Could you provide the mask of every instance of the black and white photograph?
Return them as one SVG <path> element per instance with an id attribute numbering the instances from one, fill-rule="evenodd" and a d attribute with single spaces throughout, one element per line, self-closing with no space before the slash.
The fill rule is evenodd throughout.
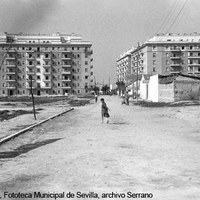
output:
<path id="1" fill-rule="evenodd" d="M 200 200 L 200 21 L 200 0 L 0 0 L 0 200 L 68 200 L 97 200 L 141 199 L 164 200 Z"/>

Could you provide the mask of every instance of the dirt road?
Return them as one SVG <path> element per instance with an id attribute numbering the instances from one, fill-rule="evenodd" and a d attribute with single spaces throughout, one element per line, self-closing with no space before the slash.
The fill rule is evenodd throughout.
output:
<path id="1" fill-rule="evenodd" d="M 113 199 L 119 199 L 119 196 L 114 195 L 122 193 L 126 195 L 124 199 L 133 199 L 126 193 L 144 193 L 153 194 L 153 200 L 183 200 L 200 199 L 200 161 L 199 106 L 192 107 L 160 108 L 144 108 L 132 105 L 128 106 L 122 105 L 118 96 L 105 97 L 107 105 L 111 108 L 110 114 L 111 114 L 110 124 L 101 124 L 100 111 L 100 102 L 77 108 L 72 112 L 49 122 L 18 138 L 0 147 L 0 194 L 3 199 L 10 199 L 4 192 L 17 192 L 34 194 L 34 192 L 51 193 L 55 192 L 60 193 L 65 192 L 65 196 L 68 192 L 75 193 L 80 192 L 93 195 L 90 199 L 95 199 L 93 192 L 98 194 L 101 200 L 102 193 L 109 193 L 113 192 Z M 72 199 L 88 199 L 83 197 L 76 196 Z M 23 146 L 26 142 L 30 145 Z M 11 151 L 18 148 L 18 151 Z"/>

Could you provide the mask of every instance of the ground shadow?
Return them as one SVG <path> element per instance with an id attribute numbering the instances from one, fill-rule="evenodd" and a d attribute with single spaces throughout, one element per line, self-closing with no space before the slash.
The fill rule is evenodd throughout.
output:
<path id="1" fill-rule="evenodd" d="M 0 152 L 0 159 L 13 158 L 19 156 L 19 155 L 24 154 L 32 150 L 48 144 L 58 141 L 59 140 L 63 138 L 55 138 L 57 139 L 53 139 L 45 140 L 43 141 L 30 144 L 23 145 L 12 151 L 2 152 Z"/>
<path id="2" fill-rule="evenodd" d="M 124 122 L 111 122 L 108 124 L 119 125 L 128 125 L 128 123 Z"/>

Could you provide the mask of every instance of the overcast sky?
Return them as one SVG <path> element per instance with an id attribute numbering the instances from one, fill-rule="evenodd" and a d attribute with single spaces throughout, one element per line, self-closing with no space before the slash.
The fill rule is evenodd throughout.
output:
<path id="1" fill-rule="evenodd" d="M 177 32 L 181 33 L 188 32 L 200 32 L 200 0 L 0 0 L 0 32 L 17 33 L 21 32 L 28 33 L 54 33 L 58 32 L 65 33 L 76 33 L 81 35 L 84 40 L 91 41 L 93 45 L 94 71 L 96 79 L 100 83 L 108 83 L 109 76 L 112 84 L 116 82 L 116 59 L 124 52 L 132 47 L 137 45 L 137 42 L 143 42 L 149 37 L 154 35 L 159 29 L 159 32 Z M 184 8 L 180 13 L 180 11 L 186 1 Z M 174 26 L 170 25 L 174 20 Z M 178 15 L 177 21 L 174 19 Z M 164 23 L 162 28 L 163 21 Z"/>

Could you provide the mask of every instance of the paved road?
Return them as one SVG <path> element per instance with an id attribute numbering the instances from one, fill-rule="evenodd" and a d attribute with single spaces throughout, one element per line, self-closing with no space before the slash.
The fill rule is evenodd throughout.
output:
<path id="1" fill-rule="evenodd" d="M 124 192 L 127 196 L 123 199 L 130 199 L 126 192 L 135 193 L 153 193 L 153 200 L 175 200 L 179 199 L 183 200 L 200 199 L 200 166 L 199 162 L 200 156 L 199 116 L 196 107 L 172 108 L 143 108 L 131 105 L 129 106 L 122 105 L 118 96 L 105 97 L 107 105 L 111 108 L 110 114 L 111 114 L 110 124 L 101 124 L 100 109 L 100 102 L 77 108 L 73 111 L 53 120 L 25 135 L 19 137 L 0 148 L 0 158 L 1 156 L 0 165 L 1 169 L 0 174 L 0 193 L 2 198 L 5 191 L 12 192 L 33 193 L 39 191 L 43 193 L 64 192 L 71 192 L 76 194 L 79 190 L 84 193 L 95 192 L 101 197 L 102 193 L 109 193 L 114 192 L 116 195 Z M 9 153 L 14 149 L 19 148 L 13 153 Z M 72 199 L 87 199 L 76 197 Z M 114 200 L 118 198 L 112 194 Z M 30 145 L 23 146 L 26 142 Z M 4 199 L 9 199 L 8 196 Z"/>

